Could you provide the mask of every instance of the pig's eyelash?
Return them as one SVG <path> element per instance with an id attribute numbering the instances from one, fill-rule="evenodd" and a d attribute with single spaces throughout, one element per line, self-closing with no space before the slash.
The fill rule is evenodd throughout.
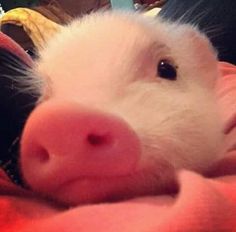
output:
<path id="1" fill-rule="evenodd" d="M 161 56 L 165 56 L 169 57 L 170 55 L 170 48 L 164 44 L 163 44 L 158 41 L 154 41 L 156 42 L 150 43 L 152 44 L 148 47 L 147 52 L 153 55 L 153 57 L 158 57 L 160 58 Z"/>
<path id="2" fill-rule="evenodd" d="M 148 53 L 152 54 L 157 63 L 162 60 L 168 61 L 171 65 L 177 69 L 178 67 L 178 66 L 175 61 L 171 54 L 171 50 L 167 45 L 163 44 L 158 41 L 156 41 L 152 43 L 147 50 Z"/>

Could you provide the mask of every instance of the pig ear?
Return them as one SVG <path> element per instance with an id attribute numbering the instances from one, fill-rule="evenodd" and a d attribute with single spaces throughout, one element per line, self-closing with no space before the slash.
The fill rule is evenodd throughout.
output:
<path id="1" fill-rule="evenodd" d="M 19 89 L 18 84 L 23 81 L 27 74 L 26 69 L 30 69 L 32 62 L 30 58 L 23 49 L 10 39 L 6 36 L 0 33 L 0 110 L 1 114 L 0 123 L 0 163 L 2 167 L 16 179 L 17 173 L 18 139 L 20 135 L 25 121 L 27 117 L 32 110 L 36 101 L 36 97 Z"/>

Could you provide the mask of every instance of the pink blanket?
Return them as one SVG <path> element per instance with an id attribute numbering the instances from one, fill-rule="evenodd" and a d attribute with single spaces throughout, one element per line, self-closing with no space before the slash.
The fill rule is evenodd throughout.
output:
<path id="1" fill-rule="evenodd" d="M 72 208 L 64 208 L 53 203 L 48 202 L 35 196 L 32 192 L 25 190 L 11 183 L 2 170 L 0 173 L 0 232 L 92 232 L 96 231 L 117 232 L 168 232 L 186 231 L 190 232 L 198 231 L 207 232 L 236 231 L 236 126 L 236 67 L 226 63 L 220 63 L 219 65 L 223 75 L 218 84 L 217 89 L 220 105 L 225 122 L 225 130 L 229 132 L 225 142 L 227 153 L 226 158 L 216 167 L 211 172 L 207 178 L 193 172 L 183 170 L 178 173 L 180 192 L 176 195 L 167 195 L 151 197 L 144 197 L 117 203 L 106 203 L 94 205 L 80 206 Z"/>

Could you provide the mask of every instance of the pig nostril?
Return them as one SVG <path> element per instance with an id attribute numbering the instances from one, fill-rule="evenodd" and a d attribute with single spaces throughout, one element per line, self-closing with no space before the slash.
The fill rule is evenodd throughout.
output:
<path id="1" fill-rule="evenodd" d="M 46 163 L 49 159 L 50 158 L 49 154 L 46 149 L 45 149 L 41 147 L 40 149 L 39 147 L 38 154 L 36 154 L 38 158 L 38 160 L 42 163 Z"/>
<path id="2" fill-rule="evenodd" d="M 109 136 L 105 135 L 90 134 L 87 136 L 87 140 L 90 145 L 95 146 L 104 145 L 110 143 L 110 141 Z"/>

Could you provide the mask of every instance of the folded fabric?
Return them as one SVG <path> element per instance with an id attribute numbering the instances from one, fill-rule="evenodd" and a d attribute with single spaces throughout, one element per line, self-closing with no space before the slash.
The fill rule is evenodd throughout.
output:
<path id="1" fill-rule="evenodd" d="M 0 221 L 1 231 L 44 232 L 68 231 L 69 232 L 90 232 L 98 231 L 115 232 L 119 231 L 136 232 L 161 231 L 159 232 L 196 231 L 208 232 L 223 231 L 236 231 L 236 176 L 228 176 L 212 179 L 205 178 L 195 173 L 187 171 L 183 171 L 179 173 L 180 193 L 176 196 L 164 196 L 146 197 L 118 203 L 108 203 L 84 206 L 80 206 L 69 209 L 65 209 L 34 197 L 32 193 L 19 188 L 8 182 L 4 176 L 0 184 L 0 192 L 1 196 L 0 201 Z M 236 165 L 235 154 L 231 161 Z"/>
<path id="2" fill-rule="evenodd" d="M 178 177 L 180 192 L 176 195 L 167 195 L 144 197 L 139 198 L 116 203 L 105 203 L 90 205 L 82 205 L 72 208 L 67 208 L 40 198 L 30 191 L 24 189 L 11 183 L 7 177 L 2 171 L 0 174 L 0 227 L 2 232 L 55 232 L 59 231 L 72 232 L 92 232 L 97 231 L 116 232 L 120 231 L 125 232 L 178 232 L 183 231 L 219 232 L 223 231 L 230 232 L 236 231 L 236 150 L 233 144 L 236 143 L 236 128 L 233 123 L 226 137 L 225 149 L 227 153 L 225 157 L 211 172 L 207 178 L 191 171 L 183 170 L 178 173 Z M 226 63 L 219 63 L 219 66 L 222 71 L 223 75 L 219 80 L 216 90 L 219 98 L 219 103 L 222 110 L 222 114 L 225 118 L 225 131 L 229 122 L 236 111 L 235 105 L 236 89 L 236 67 Z"/>

